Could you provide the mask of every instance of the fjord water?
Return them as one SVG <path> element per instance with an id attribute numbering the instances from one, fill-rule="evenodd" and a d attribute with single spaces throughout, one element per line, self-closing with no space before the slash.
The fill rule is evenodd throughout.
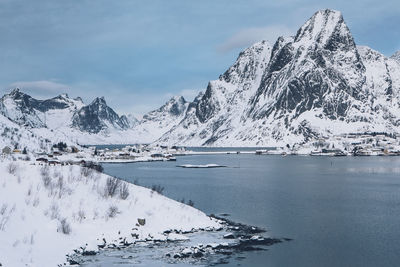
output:
<path id="1" fill-rule="evenodd" d="M 104 172 L 132 182 L 136 179 L 143 186 L 162 185 L 166 196 L 178 200 L 184 199 L 194 201 L 195 207 L 209 214 L 228 213 L 231 220 L 266 228 L 269 236 L 290 238 L 294 240 L 269 247 L 269 251 L 246 252 L 241 255 L 233 255 L 227 266 L 335 266 L 400 266 L 400 157 L 327 157 L 258 155 L 250 154 L 225 154 L 221 155 L 198 155 L 178 157 L 177 162 L 155 162 L 124 164 L 104 164 Z M 175 167 L 181 164 L 207 164 L 214 163 L 228 166 L 228 168 L 202 169 L 187 169 Z"/>

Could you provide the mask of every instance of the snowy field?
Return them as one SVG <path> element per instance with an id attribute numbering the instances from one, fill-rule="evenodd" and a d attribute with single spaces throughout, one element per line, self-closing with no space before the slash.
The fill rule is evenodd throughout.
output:
<path id="1" fill-rule="evenodd" d="M 176 230 L 189 231 L 193 229 L 207 229 L 220 227 L 219 222 L 207 216 L 202 212 L 196 209 L 165 197 L 149 189 L 127 183 L 96 171 L 78 166 L 40 166 L 31 162 L 3 160 L 0 164 L 0 262 L 3 266 L 55 266 L 66 262 L 66 254 L 72 254 L 74 249 L 90 251 L 97 250 L 98 245 L 111 244 L 117 244 L 123 239 L 129 243 L 144 239 L 174 240 L 187 237 L 174 233 L 162 234 L 167 230 Z"/>

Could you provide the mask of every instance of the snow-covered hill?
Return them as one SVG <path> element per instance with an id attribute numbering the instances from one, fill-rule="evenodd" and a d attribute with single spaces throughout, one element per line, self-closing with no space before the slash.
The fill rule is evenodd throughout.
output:
<path id="1" fill-rule="evenodd" d="M 1 150 L 6 147 L 8 147 L 12 150 L 17 149 L 21 151 L 25 149 L 28 153 L 31 152 L 35 152 L 48 151 L 53 144 L 51 140 L 41 137 L 27 129 L 18 125 L 2 115 L 0 115 L 0 148 Z"/>
<path id="2" fill-rule="evenodd" d="M 73 250 L 82 247 L 97 251 L 97 245 L 104 245 L 104 240 L 109 244 L 118 244 L 124 239 L 130 243 L 151 238 L 162 240 L 183 238 L 187 237 L 173 233 L 165 234 L 165 230 L 174 230 L 191 231 L 191 229 L 221 227 L 217 221 L 208 217 L 202 212 L 194 208 L 167 198 L 149 189 L 134 185 L 79 166 L 45 166 L 33 165 L 29 162 L 6 162 L 0 162 L 0 265 L 5 266 L 56 266 L 66 261 L 66 254 L 73 254 Z M 138 225 L 138 219 L 144 219 L 144 225 Z"/>
<path id="3" fill-rule="evenodd" d="M 400 64 L 394 57 L 389 58 L 367 47 L 357 47 L 351 34 L 340 12 L 327 9 L 316 12 L 297 32 L 295 37 L 280 37 L 272 47 L 266 42 L 257 43 L 241 53 L 233 66 L 216 80 L 210 82 L 205 92 L 187 111 L 184 119 L 158 140 L 163 144 L 229 146 L 272 146 L 306 142 L 312 139 L 352 132 L 380 131 L 392 133 L 400 131 L 400 119 Z"/>

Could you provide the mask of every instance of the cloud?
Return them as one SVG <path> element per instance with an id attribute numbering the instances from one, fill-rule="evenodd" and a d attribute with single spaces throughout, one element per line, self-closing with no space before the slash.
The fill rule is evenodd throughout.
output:
<path id="1" fill-rule="evenodd" d="M 26 93 L 30 94 L 36 97 L 53 97 L 58 94 L 63 93 L 68 93 L 70 90 L 68 85 L 49 80 L 42 80 L 40 81 L 21 81 L 15 82 L 7 86 L 8 89 L 20 88 L 22 90 Z"/>
<path id="2" fill-rule="evenodd" d="M 282 25 L 270 25 L 272 26 L 260 27 L 251 27 L 243 29 L 239 31 L 232 36 L 223 43 L 217 47 L 217 52 L 228 52 L 234 49 L 239 48 L 247 47 L 257 42 L 262 40 L 266 40 L 273 44 L 279 36 L 288 36 L 293 35 L 294 31 L 286 26 Z"/>

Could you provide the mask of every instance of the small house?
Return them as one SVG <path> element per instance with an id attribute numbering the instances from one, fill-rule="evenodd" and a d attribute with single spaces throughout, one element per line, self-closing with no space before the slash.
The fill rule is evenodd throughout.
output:
<path id="1" fill-rule="evenodd" d="M 37 158 L 36 161 L 39 162 L 47 163 L 48 161 L 48 159 L 41 157 L 39 158 Z"/>
<path id="2" fill-rule="evenodd" d="M 71 152 L 74 153 L 78 153 L 79 152 L 78 148 L 74 147 L 76 146 L 71 146 Z"/>

